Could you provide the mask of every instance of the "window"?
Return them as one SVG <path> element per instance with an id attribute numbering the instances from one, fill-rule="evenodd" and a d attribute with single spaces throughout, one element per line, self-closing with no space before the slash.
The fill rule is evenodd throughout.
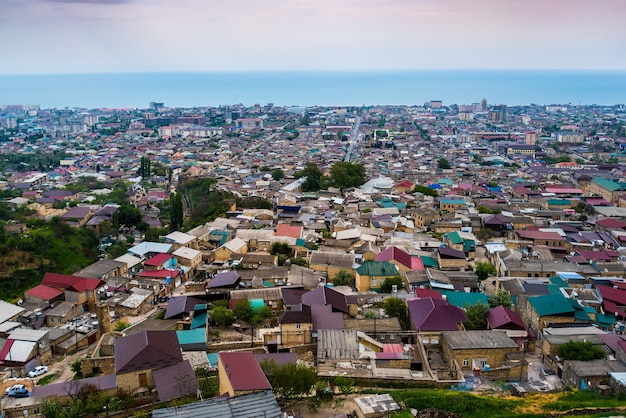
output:
<path id="1" fill-rule="evenodd" d="M 463 359 L 462 366 L 465 367 L 469 367 L 469 359 Z"/>
<path id="2" fill-rule="evenodd" d="M 301 329 L 301 324 L 299 323 L 296 324 L 296 329 Z"/>
<path id="3" fill-rule="evenodd" d="M 372 287 L 376 287 L 377 285 L 377 281 L 375 277 L 372 277 L 371 281 L 371 285 Z"/>

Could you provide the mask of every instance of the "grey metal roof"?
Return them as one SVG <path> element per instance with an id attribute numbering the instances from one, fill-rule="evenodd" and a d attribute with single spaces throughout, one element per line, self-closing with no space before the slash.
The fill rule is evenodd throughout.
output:
<path id="1" fill-rule="evenodd" d="M 264 391 L 226 398 L 217 398 L 182 406 L 159 409 L 152 411 L 152 418 L 168 418 L 172 417 L 183 418 L 212 417 L 210 418 L 282 418 L 282 414 L 278 405 L 271 391 Z"/>

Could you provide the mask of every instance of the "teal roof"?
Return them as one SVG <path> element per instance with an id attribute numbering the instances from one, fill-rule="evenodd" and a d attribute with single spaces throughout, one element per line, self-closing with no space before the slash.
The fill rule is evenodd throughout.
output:
<path id="1" fill-rule="evenodd" d="M 195 312 L 191 322 L 191 329 L 194 329 L 202 327 L 206 327 L 207 317 L 207 312 L 205 311 L 199 314 Z"/>
<path id="2" fill-rule="evenodd" d="M 575 310 L 564 296 L 560 294 L 553 294 L 531 297 L 528 300 L 540 317 L 541 316 L 574 316 Z"/>
<path id="3" fill-rule="evenodd" d="M 560 287 L 561 289 L 561 286 L 557 284 L 547 284 L 546 286 L 550 294 L 561 294 Z"/>
<path id="4" fill-rule="evenodd" d="M 443 199 L 439 202 L 442 204 L 455 205 L 466 205 L 466 204 L 465 200 L 459 199 Z"/>
<path id="5" fill-rule="evenodd" d="M 367 261 L 358 268 L 356 270 L 357 273 L 362 276 L 394 276 L 399 274 L 399 272 L 395 265 L 389 262 L 385 261 Z"/>
<path id="6" fill-rule="evenodd" d="M 463 251 L 474 251 L 475 249 L 475 241 L 473 240 L 465 240 L 463 243 Z"/>
<path id="7" fill-rule="evenodd" d="M 452 180 L 445 178 L 439 178 L 437 181 L 437 183 L 442 184 L 444 184 L 448 186 L 452 186 L 453 183 Z"/>
<path id="8" fill-rule="evenodd" d="M 419 256 L 421 259 L 425 267 L 429 267 L 438 268 L 438 264 L 437 260 L 433 257 L 427 256 Z"/>
<path id="9" fill-rule="evenodd" d="M 594 179 L 591 181 L 597 184 L 603 188 L 613 192 L 615 191 L 622 190 L 623 186 L 611 180 L 605 178 L 599 177 Z"/>
<path id="10" fill-rule="evenodd" d="M 454 231 L 447 234 L 447 237 L 451 244 L 462 244 L 464 241 L 460 236 L 457 231 Z"/>
<path id="11" fill-rule="evenodd" d="M 570 286 L 569 285 L 564 279 L 559 276 L 555 276 L 555 277 L 549 279 L 551 284 L 557 285 L 558 286 L 562 288 L 567 288 Z"/>
<path id="12" fill-rule="evenodd" d="M 607 315 L 599 313 L 597 313 L 596 316 L 596 322 L 600 325 L 606 327 L 604 328 L 609 328 L 614 325 L 616 324 L 616 319 L 614 315 Z"/>
<path id="13" fill-rule="evenodd" d="M 470 305 L 474 305 L 478 303 L 481 303 L 488 306 L 488 297 L 484 293 L 472 292 L 473 293 L 465 292 L 445 292 L 449 304 L 462 308 Z"/>
<path id="14" fill-rule="evenodd" d="M 218 357 L 219 359 L 218 353 L 207 353 L 207 358 L 210 366 L 213 367 L 218 367 Z"/>
<path id="15" fill-rule="evenodd" d="M 546 201 L 548 205 L 557 206 L 569 206 L 571 205 L 571 201 L 567 199 L 550 199 Z"/>
<path id="16" fill-rule="evenodd" d="M 177 337 L 180 345 L 201 344 L 206 344 L 206 328 L 202 327 L 204 328 L 200 328 L 189 330 L 184 330 L 176 331 Z"/>
<path id="17" fill-rule="evenodd" d="M 297 238 L 296 241 L 296 246 L 306 247 L 306 242 L 305 240 L 301 238 Z"/>

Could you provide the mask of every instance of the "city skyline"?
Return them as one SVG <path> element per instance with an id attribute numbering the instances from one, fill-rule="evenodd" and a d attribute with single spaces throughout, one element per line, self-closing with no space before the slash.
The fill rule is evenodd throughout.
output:
<path id="1" fill-rule="evenodd" d="M 292 1 L 264 0 L 253 2 L 238 0 L 223 2 L 195 0 L 0 0 L 0 36 L 7 40 L 0 68 L 0 74 L 142 72 L 181 71 L 369 70 L 452 69 L 626 69 L 626 27 L 620 22 L 626 11 L 626 1 L 606 0 L 600 8 L 596 3 L 580 0 L 528 1 L 400 0 Z"/>

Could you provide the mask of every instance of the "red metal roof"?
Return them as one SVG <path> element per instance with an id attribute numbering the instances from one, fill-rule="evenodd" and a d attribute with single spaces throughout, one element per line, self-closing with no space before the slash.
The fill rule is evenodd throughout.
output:
<path id="1" fill-rule="evenodd" d="M 145 266 L 152 266 L 157 267 L 169 261 L 172 257 L 170 254 L 161 253 L 156 255 L 148 260 L 147 259 L 144 263 Z"/>
<path id="2" fill-rule="evenodd" d="M 235 391 L 270 390 L 273 390 L 267 378 L 251 352 L 220 352 L 219 357 L 232 386 Z"/>
<path id="3" fill-rule="evenodd" d="M 303 227 L 301 226 L 294 226 L 283 223 L 277 225 L 276 236 L 282 236 L 296 238 L 301 238 Z"/>
<path id="4" fill-rule="evenodd" d="M 52 287 L 46 285 L 40 284 L 31 289 L 27 290 L 25 293 L 43 300 L 49 301 L 54 299 L 64 294 L 63 290 Z"/>
<path id="5" fill-rule="evenodd" d="M 145 270 L 141 272 L 139 276 L 142 277 L 165 278 L 169 277 L 172 278 L 178 277 L 181 271 L 177 270 L 169 270 L 165 269 L 163 270 L 151 271 L 147 271 Z"/>

